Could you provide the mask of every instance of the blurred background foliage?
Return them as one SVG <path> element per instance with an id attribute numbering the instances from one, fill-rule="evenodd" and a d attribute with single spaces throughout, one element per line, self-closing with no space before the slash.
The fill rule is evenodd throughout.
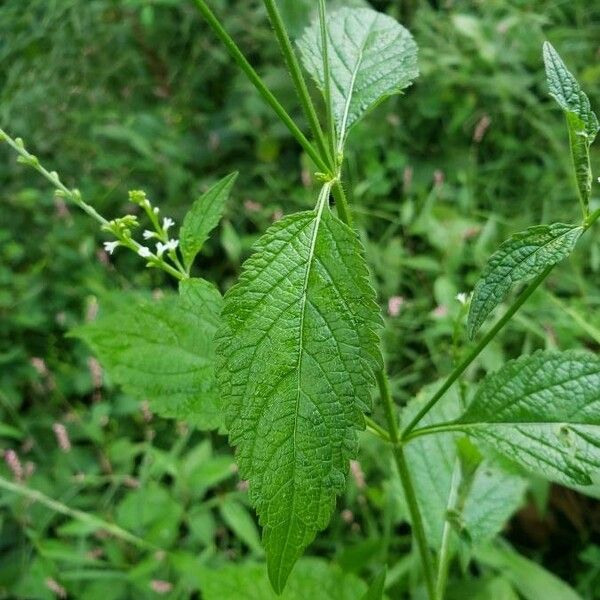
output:
<path id="1" fill-rule="evenodd" d="M 102 234 L 86 216 L 60 202 L 36 175 L 18 166 L 6 148 L 0 147 L 0 444 L 5 460 L 0 472 L 68 505 L 113 521 L 157 547 L 151 551 L 113 536 L 89 535 L 90 527 L 13 494 L 0 493 L 0 598 L 114 598 L 193 597 L 199 584 L 194 574 L 198 563 L 261 556 L 258 532 L 224 437 L 196 433 L 182 424 L 156 419 L 147 408 L 113 387 L 87 349 L 65 335 L 121 289 L 155 291 L 173 284 L 124 253 L 108 257 L 101 248 Z M 547 95 L 541 57 L 542 41 L 549 38 L 579 78 L 597 110 L 600 106 L 600 3 L 583 0 L 443 0 L 430 2 L 378 0 L 371 5 L 400 19 L 413 33 L 420 48 L 421 78 L 404 96 L 387 101 L 353 132 L 347 159 L 347 185 L 386 316 L 385 345 L 396 397 L 403 402 L 450 369 L 464 338 L 464 313 L 455 295 L 470 290 L 488 256 L 508 234 L 541 221 L 578 219 L 564 120 Z M 195 197 L 217 178 L 236 169 L 241 172 L 224 222 L 197 271 L 227 289 L 258 236 L 279 215 L 313 206 L 315 186 L 312 167 L 201 21 L 190 0 L 3 0 L 0 6 L 0 126 L 24 138 L 29 148 L 109 218 L 135 209 L 127 204 L 127 190 L 141 188 L 178 223 Z M 495 369 L 508 357 L 540 347 L 600 347 L 600 241 L 587 235 L 573 258 L 559 268 L 501 338 L 490 346 L 470 375 Z M 344 569 L 370 579 L 382 561 L 400 565 L 387 581 L 397 593 L 407 589 L 406 539 L 390 495 L 388 458 L 366 440 L 338 514 L 313 546 L 313 553 L 334 556 Z M 526 505 L 511 522 L 507 535 L 522 552 L 570 582 L 584 598 L 598 598 L 600 575 L 600 512 L 596 502 L 564 489 L 532 481 Z M 212 6 L 271 87 L 301 123 L 303 119 L 259 0 L 213 0 Z M 310 0 L 280 0 L 291 33 L 298 36 L 310 17 Z M 600 152 L 592 157 L 599 172 Z"/>

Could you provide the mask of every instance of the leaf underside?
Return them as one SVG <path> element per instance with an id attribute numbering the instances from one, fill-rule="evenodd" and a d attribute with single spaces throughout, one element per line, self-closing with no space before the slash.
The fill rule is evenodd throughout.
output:
<path id="1" fill-rule="evenodd" d="M 412 470 L 414 487 L 423 518 L 428 545 L 435 551 L 439 551 L 448 511 L 455 511 L 459 505 L 458 518 L 463 536 L 473 545 L 479 545 L 490 541 L 499 533 L 506 522 L 522 503 L 526 482 L 522 477 L 509 473 L 487 460 L 477 465 L 467 487 L 463 475 L 460 482 L 461 500 L 451 502 L 452 479 L 461 473 L 458 448 L 456 442 L 459 436 L 453 432 L 418 437 L 406 446 L 406 455 Z M 456 419 L 460 414 L 460 401 L 456 390 L 452 390 L 420 421 L 423 427 Z M 407 406 L 403 414 L 403 421 L 409 422 L 435 390 L 429 385 L 418 397 Z"/>
<path id="2" fill-rule="evenodd" d="M 587 96 L 582 90 L 576 79 L 569 71 L 557 52 L 550 43 L 544 42 L 543 55 L 550 94 L 565 112 L 576 114 L 583 123 L 585 133 L 591 138 L 590 143 L 600 129 L 600 124 L 596 115 L 592 110 Z"/>
<path id="3" fill-rule="evenodd" d="M 190 266 L 196 256 L 200 251 L 212 231 L 218 224 L 223 214 L 229 195 L 239 173 L 235 172 L 217 182 L 196 200 L 184 218 L 180 231 L 180 247 L 186 269 Z"/>
<path id="4" fill-rule="evenodd" d="M 492 446 L 495 450 L 532 471 L 553 480 L 568 484 L 591 484 L 590 473 L 600 470 L 600 357 L 590 353 L 574 351 L 560 352 L 538 352 L 510 362 L 497 372 L 484 380 L 470 406 L 456 423 L 462 430 Z"/>
<path id="5" fill-rule="evenodd" d="M 501 245 L 499 249 L 491 256 L 473 292 L 468 319 L 468 332 L 472 339 L 489 314 L 503 301 L 514 284 L 520 281 L 526 281 L 542 273 L 544 269 L 561 261 L 570 255 L 583 231 L 581 226 L 556 223 L 557 224 L 535 226 L 513 235 Z"/>
<path id="6" fill-rule="evenodd" d="M 215 387 L 213 338 L 218 324 L 222 301 L 220 294 L 212 284 L 200 279 L 190 279 L 180 283 L 180 295 L 167 297 L 157 302 L 136 302 L 75 330 L 72 334 L 82 339 L 91 347 L 113 380 L 134 397 L 148 400 L 151 408 L 163 417 L 182 419 L 203 429 L 213 429 L 219 427 L 222 421 Z"/>
<path id="7" fill-rule="evenodd" d="M 554 98 L 565 113 L 566 117 L 576 182 L 584 212 L 588 213 L 592 186 L 592 172 L 590 160 L 590 147 L 600 129 L 600 124 L 596 115 L 592 110 L 588 98 L 573 75 L 569 71 L 557 52 L 550 43 L 544 42 L 543 53 L 550 95 Z"/>
<path id="8" fill-rule="evenodd" d="M 331 13 L 327 19 L 329 68 L 331 80 L 332 110 L 339 139 L 344 140 L 348 130 L 379 102 L 409 86 L 418 75 L 417 47 L 410 33 L 393 18 L 367 8 L 343 8 Z M 324 89 L 324 70 L 320 29 L 318 20 L 307 28 L 298 43 L 304 65 L 315 80 L 320 89 Z"/>
<path id="9" fill-rule="evenodd" d="M 236 455 L 242 477 L 250 481 L 250 498 L 260 516 L 270 578 L 275 591 L 281 591 L 296 560 L 318 532 L 327 525 L 334 507 L 336 494 L 343 491 L 348 462 L 356 453 L 356 430 L 364 428 L 363 412 L 369 410 L 373 370 L 381 367 L 378 334 L 381 322 L 360 244 L 354 232 L 331 214 L 322 202 L 317 210 L 290 215 L 271 227 L 256 245 L 256 253 L 246 262 L 240 281 L 227 293 L 218 340 L 218 379 L 232 445 L 237 447 Z"/>

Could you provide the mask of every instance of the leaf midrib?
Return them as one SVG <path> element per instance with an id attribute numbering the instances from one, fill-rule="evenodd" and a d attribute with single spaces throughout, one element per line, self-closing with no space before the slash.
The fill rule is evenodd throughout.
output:
<path id="1" fill-rule="evenodd" d="M 300 313 L 299 338 L 297 370 L 297 381 L 296 400 L 294 414 L 294 427 L 292 437 L 292 452 L 293 456 L 291 481 L 292 489 L 291 500 L 292 504 L 290 513 L 294 516 L 296 499 L 295 493 L 296 447 L 296 440 L 301 391 L 303 352 L 304 354 L 304 327 L 307 299 L 307 294 L 310 276 L 312 269 L 315 255 L 316 243 L 325 203 L 329 196 L 329 187 L 327 184 L 322 190 L 315 212 L 315 216 L 310 246 L 306 264 L 306 271 L 302 289 L 302 295 Z M 287 524 L 286 538 L 283 546 L 283 550 L 280 554 L 279 569 L 280 571 L 282 561 L 285 555 L 288 544 L 291 531 L 291 519 Z"/>

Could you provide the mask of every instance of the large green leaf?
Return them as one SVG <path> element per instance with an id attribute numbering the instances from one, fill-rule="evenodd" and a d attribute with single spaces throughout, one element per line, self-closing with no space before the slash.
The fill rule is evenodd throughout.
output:
<path id="1" fill-rule="evenodd" d="M 138 300 L 77 329 L 72 333 L 87 342 L 112 378 L 127 392 L 140 399 L 148 399 L 152 409 L 162 416 L 183 419 L 203 429 L 218 428 L 222 421 L 215 387 L 213 338 L 218 324 L 222 301 L 220 294 L 212 284 L 200 279 L 192 279 L 181 282 L 179 296 L 169 296 L 157 302 Z"/>
<path id="2" fill-rule="evenodd" d="M 514 284 L 520 281 L 526 281 L 543 272 L 545 268 L 561 261 L 571 253 L 583 231 L 581 226 L 556 223 L 556 224 L 535 226 L 513 235 L 501 245 L 499 249 L 491 256 L 474 290 L 468 318 L 468 334 L 472 338 L 495 307 L 502 302 Z"/>
<path id="3" fill-rule="evenodd" d="M 300 560 L 285 590 L 281 595 L 276 595 L 271 589 L 264 564 L 249 563 L 218 568 L 201 567 L 198 575 L 202 597 L 206 600 L 305 600 L 311 599 L 326 600 L 359 600 L 366 590 L 366 584 L 353 574 L 343 572 L 338 566 L 328 565 L 325 561 L 314 558 L 305 558 Z"/>
<path id="4" fill-rule="evenodd" d="M 280 592 L 297 558 L 329 520 L 335 504 L 335 495 L 344 489 L 348 461 L 356 453 L 356 430 L 364 427 L 363 411 L 369 410 L 373 370 L 381 367 L 378 334 L 381 322 L 374 291 L 369 284 L 363 250 L 354 232 L 331 214 L 323 194 L 315 210 L 291 215 L 272 226 L 256 245 L 256 253 L 246 262 L 240 281 L 227 293 L 218 340 L 219 383 L 232 445 L 236 446 L 241 475 L 250 481 L 250 497 L 260 517 L 271 580 L 275 589 Z"/>
<path id="5" fill-rule="evenodd" d="M 343 143 L 350 128 L 368 111 L 383 99 L 408 87 L 418 75 L 417 47 L 410 33 L 392 18 L 368 8 L 342 8 L 330 14 L 327 20 L 329 69 L 331 80 L 332 108 L 338 139 Z M 306 31 L 298 43 L 304 64 L 321 89 L 324 89 L 324 65 L 319 22 L 315 21 Z"/>
<path id="6" fill-rule="evenodd" d="M 505 546 L 489 546 L 478 549 L 476 557 L 478 561 L 501 572 L 505 578 L 509 580 L 525 600 L 582 600 L 578 593 L 564 582 L 535 562 L 526 558 Z"/>
<path id="7" fill-rule="evenodd" d="M 592 110 L 588 98 L 573 75 L 569 72 L 565 64 L 550 43 L 544 42 L 543 53 L 547 78 L 550 94 L 557 102 L 566 114 L 571 150 L 579 194 L 586 213 L 588 211 L 592 185 L 592 173 L 590 161 L 590 147 L 600 129 L 600 124 L 596 115 Z"/>
<path id="8" fill-rule="evenodd" d="M 600 467 L 600 357 L 590 353 L 573 351 L 563 352 L 539 352 L 507 363 L 501 370 L 485 379 L 467 410 L 455 423 L 457 428 L 491 445 L 497 451 L 536 473 L 567 484 L 591 484 L 590 472 L 597 472 Z"/>
<path id="9" fill-rule="evenodd" d="M 218 224 L 221 218 L 231 190 L 238 174 L 232 173 L 219 181 L 210 188 L 196 200 L 184 218 L 180 231 L 180 247 L 185 266 L 189 267 L 209 236 L 211 232 Z"/>
<path id="10" fill-rule="evenodd" d="M 406 456 L 412 471 L 414 485 L 422 515 L 429 545 L 435 552 L 439 550 L 446 521 L 450 517 L 472 545 L 484 544 L 494 538 L 501 530 L 506 522 L 522 504 L 526 483 L 523 478 L 508 472 L 486 459 L 468 470 L 470 475 L 465 476 L 457 447 L 457 434 L 449 432 L 419 437 L 406 446 Z M 424 427 L 437 423 L 455 420 L 461 414 L 458 394 L 452 389 L 421 421 Z M 404 411 L 403 418 L 407 423 L 424 404 L 434 390 L 433 386 L 429 386 Z"/>

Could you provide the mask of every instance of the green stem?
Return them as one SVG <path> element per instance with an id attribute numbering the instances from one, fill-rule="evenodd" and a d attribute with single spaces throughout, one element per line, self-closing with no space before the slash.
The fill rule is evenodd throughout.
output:
<path id="1" fill-rule="evenodd" d="M 319 20 L 323 62 L 324 90 L 324 94 L 326 109 L 326 119 L 329 132 L 330 150 L 337 169 L 339 168 L 337 154 L 336 133 L 333 118 L 331 86 L 330 67 L 328 55 L 328 42 L 326 18 L 326 11 L 325 0 L 319 0 Z"/>
<path id="2" fill-rule="evenodd" d="M 365 421 L 368 432 L 369 431 L 384 441 L 390 444 L 390 437 L 387 431 L 371 418 L 365 415 Z"/>
<path id="3" fill-rule="evenodd" d="M 333 194 L 336 202 L 336 206 L 339 218 L 350 227 L 353 227 L 353 220 L 351 211 L 341 182 L 337 179 L 332 189 Z"/>
<path id="4" fill-rule="evenodd" d="M 152 550 L 156 550 L 160 548 L 134 535 L 115 524 L 103 520 L 95 516 L 70 507 L 45 495 L 39 491 L 31 489 L 21 484 L 11 482 L 0 476 L 0 488 L 24 497 L 41 504 L 54 511 L 92 526 L 100 530 L 103 530 L 119 538 L 143 549 Z"/>
<path id="5" fill-rule="evenodd" d="M 440 546 L 438 569 L 436 584 L 436 596 L 437 600 L 442 600 L 444 596 L 448 575 L 450 558 L 451 558 L 450 546 L 452 526 L 448 516 L 446 516 L 444 523 L 441 545 Z M 447 513 L 454 508 L 458 497 L 458 491 L 460 480 L 460 462 L 457 458 L 455 462 L 452 475 L 451 486 L 447 504 Z"/>
<path id="6" fill-rule="evenodd" d="M 515 314 L 547 277 L 553 269 L 555 265 L 551 265 L 533 280 L 517 298 L 510 307 L 494 326 L 468 354 L 465 358 L 451 373 L 443 384 L 433 396 L 408 424 L 402 433 L 401 439 L 406 440 L 408 435 L 421 420 L 435 405 L 462 374 L 512 318 Z"/>
<path id="7" fill-rule="evenodd" d="M 275 0 L 263 0 L 282 52 L 305 114 L 310 126 L 322 157 L 327 157 L 329 164 L 333 167 L 334 161 L 334 157 L 330 155 L 327 145 L 327 141 L 323 132 L 303 74 L 299 63 Z"/>
<path id="8" fill-rule="evenodd" d="M 57 172 L 50 172 L 41 165 L 37 157 L 28 152 L 19 138 L 15 140 L 0 128 L 0 141 L 6 141 L 10 147 L 17 152 L 24 162 L 32 167 L 50 182 L 54 187 L 62 192 L 66 197 L 99 223 L 103 226 L 108 224 L 108 221 L 91 206 L 82 200 L 81 195 L 75 191 L 68 188 L 61 182 Z"/>
<path id="9" fill-rule="evenodd" d="M 64 185 L 56 172 L 50 172 L 41 164 L 36 156 L 28 152 L 20 138 L 14 139 L 0 128 L 0 141 L 6 141 L 11 148 L 16 151 L 20 158 L 20 162 L 33 168 L 50 182 L 56 190 L 61 193 L 62 197 L 68 199 L 96 221 L 105 229 L 110 223 L 110 222 L 82 199 L 80 192 L 75 189 L 71 190 Z M 152 265 L 163 270 L 179 280 L 187 279 L 188 275 L 183 270 L 179 271 L 158 257 L 154 252 L 147 259 L 152 262 Z M 121 236 L 117 239 L 122 245 L 137 253 L 143 247 L 138 242 L 129 237 L 125 238 Z"/>
<path id="10" fill-rule="evenodd" d="M 329 167 L 295 123 L 293 120 L 248 61 L 235 42 L 223 27 L 215 15 L 204 0 L 195 0 L 198 9 L 213 31 L 222 42 L 234 60 L 242 70 L 257 90 L 300 144 L 319 169 L 326 173 L 330 172 Z"/>
<path id="11" fill-rule="evenodd" d="M 414 537 L 416 541 L 418 550 L 421 558 L 428 595 L 430 600 L 435 600 L 435 590 L 433 570 L 431 555 L 427 543 L 423 522 L 409 469 L 400 440 L 399 429 L 397 421 L 395 407 L 392 397 L 388 379 L 384 371 L 377 372 L 376 377 L 388 424 L 388 433 L 392 446 L 392 451 L 406 499 L 411 518 Z"/>

